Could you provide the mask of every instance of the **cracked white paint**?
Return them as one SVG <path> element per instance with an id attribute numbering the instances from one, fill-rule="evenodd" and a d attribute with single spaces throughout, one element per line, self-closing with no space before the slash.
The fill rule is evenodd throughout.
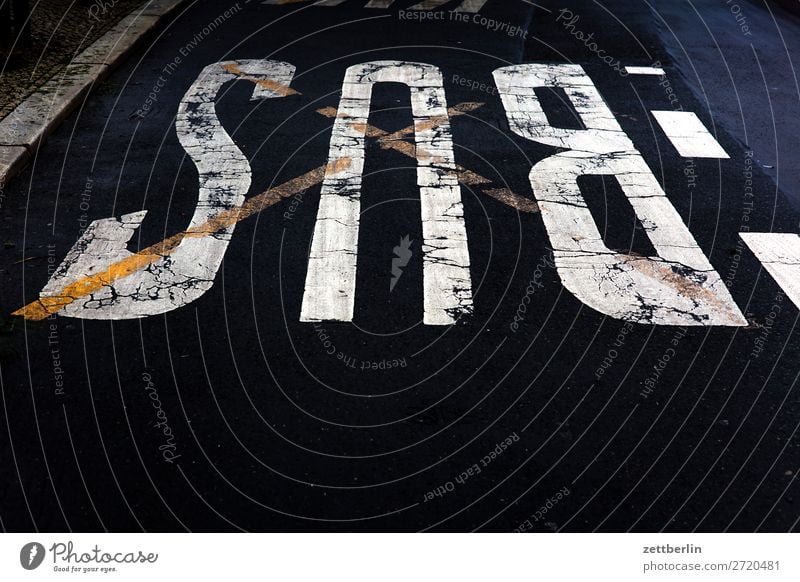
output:
<path id="1" fill-rule="evenodd" d="M 453 11 L 458 12 L 478 13 L 489 0 L 465 0 Z M 424 0 L 412 6 L 408 10 L 432 10 L 441 7 L 452 0 Z M 365 6 L 365 8 L 380 9 L 386 9 L 390 7 L 394 4 L 395 0 L 370 0 Z M 348 0 L 317 0 L 312 5 L 326 7 L 334 7 L 342 4 Z M 264 0 L 261 4 L 270 5 L 287 5 L 295 2 L 298 0 Z"/>
<path id="2" fill-rule="evenodd" d="M 625 67 L 626 72 L 631 75 L 644 75 L 665 76 L 665 72 L 662 68 L 658 67 L 630 66 Z"/>
<path id="3" fill-rule="evenodd" d="M 649 324 L 746 326 L 746 321 L 722 281 L 684 224 L 642 157 L 620 126 L 591 80 L 579 65 L 526 64 L 501 68 L 493 73 L 512 129 L 518 135 L 539 143 L 566 149 L 540 161 L 531 170 L 530 179 L 553 250 L 558 273 L 565 287 L 585 304 L 604 314 L 623 320 Z M 615 175 L 657 253 L 654 258 L 614 252 L 605 245 L 577 184 L 579 175 Z M 539 87 L 561 87 L 566 93 L 587 129 L 579 130 L 553 127 L 549 122 L 533 89 Z"/>
<path id="4" fill-rule="evenodd" d="M 779 233 L 740 233 L 740 236 L 761 263 L 795 305 L 800 309 L 800 236 L 795 234 Z"/>
<path id="5" fill-rule="evenodd" d="M 729 159 L 728 155 L 722 147 L 706 128 L 695 113 L 682 111 L 650 111 L 670 141 L 681 156 L 688 158 L 702 158 Z"/>
<path id="6" fill-rule="evenodd" d="M 459 12 L 478 13 L 486 3 L 489 0 L 463 0 L 460 6 L 455 9 L 455 12 Z"/>
<path id="7" fill-rule="evenodd" d="M 347 70 L 336 120 L 333 128 L 328 161 L 311 248 L 300 321 L 352 321 L 355 301 L 361 183 L 365 156 L 365 144 L 373 85 L 382 81 L 406 84 L 411 92 L 411 107 L 414 120 L 417 163 L 417 182 L 420 189 L 423 241 L 423 257 L 424 323 L 428 325 L 448 325 L 472 309 L 472 294 L 466 231 L 442 77 L 439 68 L 426 64 L 391 61 L 380 61 L 353 66 Z"/>
<path id="8" fill-rule="evenodd" d="M 348 0 L 316 0 L 312 5 L 329 7 L 332 6 L 337 6 L 347 1 Z M 268 5 L 284 5 L 293 4 L 299 0 L 264 0 L 261 4 Z"/>
<path id="9" fill-rule="evenodd" d="M 244 78 L 256 83 L 252 99 L 258 99 L 286 95 L 296 67 L 286 63 L 268 60 L 244 60 L 211 64 L 206 67 L 181 100 L 176 120 L 176 131 L 181 144 L 199 172 L 199 193 L 197 206 L 187 230 L 206 225 L 216 217 L 241 206 L 251 185 L 251 165 L 221 124 L 216 114 L 215 100 L 223 85 L 238 78 Z M 75 299 L 60 311 L 63 316 L 90 319 L 130 319 L 160 314 L 182 307 L 200 297 L 212 286 L 234 230 L 234 223 L 229 221 L 217 231 L 186 236 L 173 251 L 139 271 L 111 282 L 90 295 Z M 133 256 L 125 247 L 148 212 L 144 210 L 122 216 L 120 220 L 110 218 L 94 221 L 76 243 L 40 294 L 41 299 L 63 297 L 63 289 L 81 279 L 105 272 L 110 266 Z"/>
<path id="10" fill-rule="evenodd" d="M 458 12 L 463 12 L 478 13 L 488 0 L 463 0 L 461 4 L 453 11 Z M 441 7 L 452 0 L 423 0 L 423 1 L 411 6 L 408 10 L 432 10 Z"/>
<path id="11" fill-rule="evenodd" d="M 409 6 L 409 10 L 431 10 L 439 7 L 449 2 L 451 0 L 424 0 L 410 7 Z"/>

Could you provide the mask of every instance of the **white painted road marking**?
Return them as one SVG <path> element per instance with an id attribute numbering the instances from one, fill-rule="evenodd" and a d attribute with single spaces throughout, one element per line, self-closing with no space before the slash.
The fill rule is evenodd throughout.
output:
<path id="1" fill-rule="evenodd" d="M 235 224 L 279 202 L 322 183 L 326 173 L 325 164 L 250 198 L 241 206 L 216 215 L 206 223 L 178 233 L 111 264 L 104 270 L 94 270 L 92 274 L 70 282 L 55 295 L 41 298 L 17 310 L 13 314 L 31 320 L 40 321 L 61 311 L 69 304 L 90 295 L 119 280 L 133 275 L 172 254 L 185 238 L 215 235 L 221 228 Z M 372 126 L 367 126 L 367 136 L 377 138 L 382 148 L 391 148 L 416 160 L 416 149 L 414 145 L 401 139 L 415 133 L 414 124 L 390 134 Z M 519 196 L 505 188 L 494 188 L 483 192 L 522 212 L 538 212 L 535 202 Z M 461 184 L 488 184 L 489 180 L 459 166 L 457 171 Z M 273 82 L 259 80 L 259 89 L 282 96 L 293 91 L 287 86 L 280 86 Z M 461 115 L 480 107 L 481 103 L 464 102 L 448 109 L 450 117 Z M 325 108 L 317 111 L 327 116 L 336 117 L 336 109 Z M 242 76 L 250 80 L 255 80 L 250 77 Z"/>
<path id="2" fill-rule="evenodd" d="M 623 320 L 649 324 L 746 326 L 747 322 L 734 302 L 723 282 L 693 238 L 642 157 L 618 123 L 591 80 L 579 65 L 525 64 L 498 69 L 494 73 L 510 126 L 515 133 L 532 141 L 568 150 L 553 155 L 537 163 L 531 170 L 530 179 L 553 250 L 558 273 L 565 287 L 584 303 L 602 313 Z M 653 258 L 614 252 L 605 245 L 577 184 L 579 175 L 615 175 L 658 255 Z M 538 87 L 560 87 L 565 91 L 585 125 L 585 131 L 551 126 L 535 93 Z"/>
<path id="3" fill-rule="evenodd" d="M 629 66 L 624 68 L 626 72 L 631 75 L 646 75 L 665 76 L 665 72 L 661 67 L 657 67 Z"/>
<path id="4" fill-rule="evenodd" d="M 261 4 L 268 5 L 286 5 L 309 1 L 310 0 L 264 0 Z M 315 0 L 313 5 L 322 6 L 337 6 L 347 1 L 348 0 Z"/>
<path id="5" fill-rule="evenodd" d="M 294 91 L 288 88 L 296 68 L 286 63 L 268 60 L 243 60 L 218 63 L 207 66 L 186 93 L 180 104 L 176 120 L 176 131 L 181 144 L 196 166 L 199 176 L 199 197 L 188 230 L 214 223 L 214 218 L 241 206 L 250 187 L 251 179 L 250 164 L 221 124 L 216 113 L 215 100 L 223 85 L 238 78 L 255 82 L 253 99 L 283 96 Z M 170 255 L 148 264 L 146 269 L 108 283 L 78 301 L 68 296 L 60 313 L 65 316 L 87 319 L 130 319 L 165 313 L 191 303 L 211 288 L 236 224 L 231 222 L 204 236 L 186 236 Z M 113 265 L 134 256 L 125 248 L 148 211 L 144 210 L 122 216 L 120 220 L 110 218 L 94 221 L 76 243 L 40 294 L 42 301 L 49 304 L 58 299 L 69 285 L 107 270 Z"/>
<path id="6" fill-rule="evenodd" d="M 461 5 L 455 9 L 455 12 L 477 13 L 481 10 L 488 0 L 463 0 Z"/>
<path id="7" fill-rule="evenodd" d="M 706 128 L 695 113 L 683 111 L 650 111 L 666 135 L 680 155 L 687 158 L 705 158 L 728 159 L 728 155 L 722 147 Z"/>
<path id="8" fill-rule="evenodd" d="M 135 254 L 125 248 L 146 215 L 146 210 L 92 222 L 35 301 L 14 314 L 37 320 L 60 311 L 67 316 L 100 319 L 126 319 L 164 313 L 192 302 L 210 289 L 237 221 L 314 182 L 323 184 L 303 300 L 301 321 L 353 320 L 361 183 L 367 135 L 416 159 L 423 235 L 424 324 L 446 326 L 472 310 L 470 263 L 459 183 L 487 183 L 486 179 L 455 164 L 446 100 L 440 71 L 433 65 L 392 61 L 358 64 L 347 71 L 332 133 L 328 164 L 292 181 L 278 193 L 269 191 L 243 202 L 250 185 L 250 164 L 218 121 L 215 102 L 222 85 L 238 78 L 256 83 L 252 99 L 290 95 L 294 66 L 272 61 L 235 61 L 208 66 L 182 99 L 175 127 L 181 143 L 197 167 L 200 179 L 199 201 L 188 229 Z M 743 316 L 628 137 L 580 66 L 532 64 L 498 69 L 494 74 L 512 130 L 528 139 L 568 150 L 546 158 L 532 168 L 530 178 L 555 253 L 557 270 L 565 286 L 583 302 L 608 315 L 642 323 L 696 325 L 746 325 Z M 605 246 L 577 185 L 579 175 L 614 174 L 657 251 L 655 257 L 616 253 Z M 391 135 L 368 125 L 372 88 L 376 82 L 401 82 L 410 88 L 414 124 Z M 585 131 L 551 127 L 534 91 L 539 87 L 562 87 L 585 124 Z M 494 190 L 486 192 L 519 209 L 515 194 Z M 402 140 L 414 133 L 416 144 Z"/>
<path id="9" fill-rule="evenodd" d="M 448 325 L 472 309 L 472 294 L 466 231 L 442 77 L 438 68 L 427 64 L 392 61 L 381 61 L 351 66 L 346 73 L 336 120 L 333 128 L 328 161 L 312 243 L 300 321 L 352 321 L 355 301 L 361 181 L 364 164 L 366 137 L 373 85 L 380 82 L 404 83 L 411 89 L 411 108 L 414 119 L 417 161 L 417 182 L 420 188 L 423 240 L 424 323 L 428 325 Z"/>
<path id="10" fill-rule="evenodd" d="M 800 309 L 800 236 L 795 234 L 777 233 L 739 233 L 742 239 L 794 304 Z"/>
<path id="11" fill-rule="evenodd" d="M 492 181 L 477 173 L 457 164 L 456 171 L 460 183 L 465 185 L 482 187 L 481 192 L 521 212 L 538 212 L 538 208 L 533 200 L 516 194 L 506 187 L 495 186 Z M 415 129 L 413 125 L 395 132 L 389 133 L 372 125 L 367 125 L 366 136 L 372 138 L 376 138 L 379 145 L 382 149 L 392 149 L 414 159 L 418 156 L 415 145 L 402 139 L 414 133 Z M 450 118 L 468 113 L 483 105 L 483 103 L 469 102 L 464 102 L 448 108 Z M 335 118 L 337 114 L 337 109 L 330 107 L 317 110 L 317 112 L 328 117 Z"/>
<path id="12" fill-rule="evenodd" d="M 461 4 L 453 11 L 457 12 L 478 13 L 489 0 L 463 0 Z M 410 7 L 409 10 L 432 10 L 440 7 L 453 0 L 424 0 Z M 370 0 L 365 6 L 365 8 L 380 9 L 386 9 L 392 6 L 395 0 Z M 315 0 L 314 6 L 330 7 L 339 6 L 348 0 Z M 307 1 L 309 0 L 264 0 L 261 4 L 268 5 L 286 5 Z"/>
<path id="13" fill-rule="evenodd" d="M 449 2 L 451 0 L 424 0 L 416 4 L 411 6 L 408 10 L 430 10 L 438 8 L 443 5 Z"/>

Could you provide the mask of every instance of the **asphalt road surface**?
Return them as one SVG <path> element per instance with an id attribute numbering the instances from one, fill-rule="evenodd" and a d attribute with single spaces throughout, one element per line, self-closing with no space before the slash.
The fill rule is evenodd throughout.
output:
<path id="1" fill-rule="evenodd" d="M 752 3 L 701 2 L 683 24 L 713 16 L 724 30 L 707 30 L 704 73 L 693 72 L 687 39 L 674 35 L 655 4 L 504 0 L 435 2 L 413 11 L 414 1 L 258 2 L 189 4 L 153 41 L 92 93 L 39 152 L 34 164 L 2 193 L 0 416 L 0 526 L 9 531 L 775 531 L 798 530 L 800 515 L 798 288 L 798 210 L 763 166 L 770 153 L 749 145 L 715 113 L 734 90 L 704 96 L 704 74 L 725 85 L 724 51 L 714 48 L 712 32 L 737 35 L 747 48 L 776 30 L 744 28 L 748 13 L 774 27 L 797 25 L 790 15 Z M 754 83 L 763 87 L 757 60 L 738 55 Z M 778 105 L 769 118 L 778 128 L 798 125 Z M 772 64 L 789 55 L 775 52 L 760 57 Z"/>

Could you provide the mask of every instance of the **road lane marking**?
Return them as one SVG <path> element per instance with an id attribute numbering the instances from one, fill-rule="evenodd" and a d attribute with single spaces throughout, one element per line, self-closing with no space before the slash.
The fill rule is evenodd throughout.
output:
<path id="1" fill-rule="evenodd" d="M 800 236 L 795 234 L 777 233 L 739 233 L 742 239 L 794 304 L 800 309 Z"/>
<path id="2" fill-rule="evenodd" d="M 557 270 L 563 284 L 580 301 L 600 312 L 619 319 L 646 324 L 747 326 L 747 322 L 734 302 L 723 282 L 700 248 L 631 140 L 624 132 L 592 81 L 579 65 L 526 64 L 499 68 L 494 74 L 511 129 L 519 135 L 535 142 L 565 149 L 536 163 L 530 173 L 531 186 L 552 246 Z M 578 177 L 586 175 L 614 175 L 658 254 L 650 257 L 615 252 L 606 246 L 577 183 Z M 552 127 L 535 93 L 539 87 L 559 87 L 565 91 L 586 128 L 581 130 Z"/>
<path id="3" fill-rule="evenodd" d="M 461 4 L 453 12 L 459 12 L 478 13 L 489 0 L 463 0 Z M 424 0 L 410 7 L 409 10 L 433 10 L 453 0 Z M 388 9 L 393 5 L 395 0 L 370 0 L 365 6 L 365 8 L 378 9 Z M 340 5 L 348 0 L 316 0 L 312 5 L 323 7 L 335 7 Z M 267 5 L 285 5 L 310 1 L 308 0 L 263 0 L 262 4 Z"/>
<path id="4" fill-rule="evenodd" d="M 704 158 L 729 159 L 729 156 L 722 147 L 706 128 L 695 113 L 683 111 L 650 111 L 670 141 L 681 156 L 688 158 Z"/>
<path id="5" fill-rule="evenodd" d="M 300 320 L 305 322 L 324 321 L 352 321 L 355 303 L 357 261 L 361 206 L 360 194 L 373 85 L 382 82 L 402 83 L 409 86 L 416 144 L 417 178 L 420 194 L 423 241 L 423 322 L 427 325 L 451 325 L 462 315 L 472 311 L 472 289 L 466 229 L 442 76 L 438 68 L 427 64 L 396 61 L 379 61 L 352 66 L 347 70 L 342 88 L 342 96 L 332 132 L 329 155 L 331 161 L 347 156 L 353 163 L 343 172 L 327 172 L 323 183 L 315 228 L 312 241 Z"/>
<path id="6" fill-rule="evenodd" d="M 632 66 L 628 66 L 624 68 L 626 72 L 631 75 L 644 75 L 665 76 L 666 74 L 662 68 L 658 67 Z"/>
<path id="7" fill-rule="evenodd" d="M 408 10 L 430 10 L 435 9 L 451 1 L 452 0 L 424 0 L 416 4 L 411 6 Z"/>
<path id="8" fill-rule="evenodd" d="M 481 10 L 488 0 L 463 0 L 461 5 L 455 9 L 455 12 L 460 12 L 477 13 Z"/>
<path id="9" fill-rule="evenodd" d="M 270 5 L 285 5 L 306 2 L 310 0 L 264 0 L 261 4 Z"/>

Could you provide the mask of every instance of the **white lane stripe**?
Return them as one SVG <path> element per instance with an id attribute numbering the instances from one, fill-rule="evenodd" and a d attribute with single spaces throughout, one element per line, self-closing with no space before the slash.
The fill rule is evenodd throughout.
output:
<path id="1" fill-rule="evenodd" d="M 464 0 L 453 12 L 459 12 L 478 13 L 489 0 Z M 435 9 L 453 0 L 424 0 L 410 7 L 409 10 L 430 10 Z M 389 8 L 395 0 L 370 0 L 365 6 L 366 8 L 381 9 Z M 318 0 L 313 4 L 316 6 L 338 6 L 348 0 Z M 303 0 L 264 0 L 261 4 L 270 5 L 285 5 L 301 1 Z"/>
<path id="2" fill-rule="evenodd" d="M 795 234 L 775 233 L 739 233 L 742 239 L 794 304 L 800 309 L 800 236 Z"/>
<path id="3" fill-rule="evenodd" d="M 682 111 L 650 111 L 666 135 L 680 155 L 687 158 L 705 158 L 728 159 L 728 155 L 722 147 L 706 128 L 695 113 Z"/>
<path id="4" fill-rule="evenodd" d="M 241 206 L 250 187 L 251 173 L 249 162 L 221 124 L 216 114 L 215 100 L 223 85 L 244 75 L 252 81 L 267 80 L 266 87 L 255 86 L 254 99 L 280 96 L 270 88 L 289 87 L 296 67 L 284 62 L 244 60 L 212 64 L 204 68 L 181 101 L 176 119 L 176 130 L 180 143 L 197 168 L 199 179 L 198 203 L 187 230 L 206 224 L 217 215 Z M 88 319 L 132 319 L 165 313 L 191 303 L 211 288 L 234 231 L 233 224 L 209 236 L 184 238 L 172 253 L 137 273 L 117 280 L 89 296 L 74 300 L 59 313 L 64 316 Z M 144 210 L 122 216 L 93 221 L 73 247 L 41 292 L 40 297 L 58 297 L 67 285 L 91 275 L 105 272 L 110 266 L 131 256 L 126 246 L 148 212 Z"/>
<path id="5" fill-rule="evenodd" d="M 287 5 L 309 0 L 264 0 L 261 4 L 268 5 Z M 347 1 L 348 0 L 317 0 L 313 5 L 320 6 L 337 6 Z"/>
<path id="6" fill-rule="evenodd" d="M 462 4 L 453 11 L 460 12 L 477 13 L 481 10 L 488 0 L 463 0 Z"/>
<path id="7" fill-rule="evenodd" d="M 528 64 L 502 68 L 493 72 L 510 126 L 518 135 L 540 143 L 567 149 L 540 161 L 531 169 L 530 180 L 553 251 L 558 273 L 565 287 L 585 304 L 611 317 L 646 324 L 743 326 L 747 323 L 721 279 L 701 250 L 631 140 L 624 132 L 591 80 L 579 65 Z M 616 253 L 606 246 L 577 183 L 578 176 L 598 174 L 615 176 L 657 253 L 654 257 Z M 562 87 L 584 123 L 585 131 L 552 127 L 535 93 L 538 87 Z"/>
<path id="8" fill-rule="evenodd" d="M 411 108 L 414 119 L 417 160 L 417 182 L 420 188 L 423 248 L 424 323 L 428 325 L 448 325 L 472 309 L 472 295 L 466 232 L 442 77 L 438 68 L 427 64 L 384 61 L 357 65 L 347 69 L 338 111 L 331 138 L 328 163 L 311 248 L 300 321 L 318 321 L 327 320 L 352 321 L 354 310 L 360 207 L 361 177 L 364 165 L 366 134 L 373 86 L 377 82 L 396 82 L 406 84 L 411 89 Z"/>
<path id="9" fill-rule="evenodd" d="M 625 67 L 625 71 L 629 74 L 634 75 L 650 75 L 663 76 L 667 73 L 661 68 L 657 67 L 629 66 Z"/>
<path id="10" fill-rule="evenodd" d="M 424 0 L 410 7 L 409 10 L 431 10 L 439 7 L 451 1 L 452 0 Z"/>

